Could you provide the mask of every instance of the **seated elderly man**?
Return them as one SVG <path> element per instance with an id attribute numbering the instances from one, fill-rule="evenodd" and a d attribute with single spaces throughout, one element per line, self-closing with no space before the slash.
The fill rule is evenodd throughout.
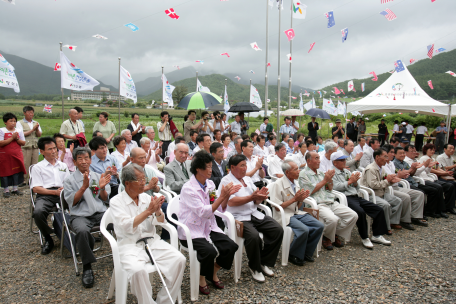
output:
<path id="1" fill-rule="evenodd" d="M 325 153 L 321 153 L 320 155 L 320 159 L 319 170 L 320 171 L 324 173 L 328 171 L 328 170 L 332 170 L 333 166 L 331 159 L 331 155 L 336 152 L 338 148 L 337 144 L 333 142 L 328 142 L 330 143 L 325 144 Z"/>
<path id="2" fill-rule="evenodd" d="M 444 153 L 440 154 L 436 159 L 440 166 L 443 166 L 444 170 L 447 171 L 451 171 L 452 173 L 453 178 L 455 178 L 456 176 L 456 162 L 454 161 L 453 156 L 455 151 L 455 147 L 451 144 L 445 144 L 444 147 Z"/>
<path id="3" fill-rule="evenodd" d="M 180 136 L 177 136 L 174 141 L 174 142 L 176 145 L 180 143 L 185 143 L 185 141 L 184 137 Z M 171 162 L 175 159 L 175 155 L 174 153 L 175 151 L 174 150 L 169 153 L 169 162 Z M 190 155 L 190 152 L 189 153 Z"/>
<path id="4" fill-rule="evenodd" d="M 265 142 L 266 138 L 262 135 L 259 135 L 256 140 L 257 144 L 254 148 L 253 154 L 256 156 L 261 157 L 267 158 L 267 157 L 269 154 L 268 148 L 265 146 Z"/>
<path id="5" fill-rule="evenodd" d="M 164 170 L 166 185 L 173 191 L 179 194 L 183 185 L 188 181 L 191 175 L 190 168 L 191 160 L 187 160 L 188 154 L 189 149 L 187 144 L 180 143 L 175 146 L 175 158 L 172 162 L 165 166 Z"/>
<path id="6" fill-rule="evenodd" d="M 360 160 L 363 156 L 363 152 L 360 152 L 356 154 L 354 152 L 354 145 L 353 141 L 349 140 L 345 140 L 344 143 L 344 150 L 342 150 L 342 151 L 346 157 L 347 156 L 346 162 L 346 166 L 351 172 L 355 171 L 359 168 L 360 164 Z"/>
<path id="7" fill-rule="evenodd" d="M 73 156 L 74 164 L 77 168 L 75 172 L 65 179 L 63 187 L 65 199 L 69 207 L 70 215 L 70 222 L 73 230 L 76 234 L 75 238 L 77 251 L 81 257 L 83 266 L 82 285 L 87 288 L 93 287 L 94 281 L 94 277 L 91 265 L 97 261 L 94 255 L 93 251 L 95 240 L 90 231 L 95 226 L 99 226 L 104 213 L 107 209 L 106 204 L 108 204 L 110 189 L 109 183 L 111 178 L 109 174 L 102 173 L 101 175 L 90 171 L 91 157 L 91 151 L 86 148 L 76 148 L 73 152 Z M 100 190 L 96 191 L 92 188 L 95 184 Z"/>
<path id="8" fill-rule="evenodd" d="M 366 148 L 366 139 L 364 137 L 360 136 L 359 138 L 358 136 L 358 144 L 353 150 L 354 155 L 356 155 L 360 153 L 363 153 Z"/>
<path id="9" fill-rule="evenodd" d="M 378 140 L 379 139 L 370 139 L 368 143 L 370 145 L 366 147 L 362 157 L 361 156 L 360 163 L 360 167 L 365 168 L 371 164 L 375 162 L 374 156 L 373 155 L 374 151 L 380 148 L 380 144 Z"/>
<path id="10" fill-rule="evenodd" d="M 313 255 L 323 232 L 325 225 L 308 213 L 303 211 L 304 204 L 303 202 L 310 194 L 309 190 L 296 190 L 297 186 L 295 182 L 299 177 L 299 169 L 297 164 L 293 160 L 285 159 L 282 164 L 284 176 L 269 186 L 271 201 L 280 205 L 284 209 L 285 222 L 293 231 L 294 237 L 290 247 L 289 262 L 299 266 L 303 266 L 305 261 L 314 262 Z M 272 208 L 274 219 L 281 223 L 281 213 L 276 208 Z"/>
<path id="11" fill-rule="evenodd" d="M 226 174 L 226 170 L 227 162 L 223 160 L 224 152 L 223 145 L 219 143 L 215 142 L 211 144 L 210 149 L 212 157 L 212 174 L 210 178 L 210 179 L 214 184 L 217 189 L 219 185 L 221 180 Z"/>
<path id="12" fill-rule="evenodd" d="M 268 167 L 269 175 L 277 178 L 281 178 L 283 175 L 282 164 L 287 154 L 287 152 L 285 144 L 281 143 L 280 143 L 275 146 L 275 154 L 273 158 L 269 160 Z"/>
<path id="13" fill-rule="evenodd" d="M 342 151 L 344 150 L 344 146 L 345 140 L 341 138 L 342 139 L 338 139 L 337 143 L 338 147 L 337 149 L 338 151 Z"/>
<path id="14" fill-rule="evenodd" d="M 157 165 L 161 163 L 162 160 L 160 156 L 162 154 L 161 147 L 157 141 L 154 146 L 151 145 L 152 141 L 149 138 L 143 137 L 140 141 L 141 148 L 145 151 L 146 155 L 146 164 L 148 164 L 155 172 L 157 176 L 163 180 L 165 176 L 164 175 L 160 170 L 159 170 Z"/>
<path id="15" fill-rule="evenodd" d="M 392 185 L 394 195 L 402 200 L 401 224 L 403 228 L 414 230 L 412 223 L 421 226 L 427 227 L 428 223 L 423 219 L 424 199 L 424 193 L 418 190 L 404 188 L 396 183 Z M 407 179 L 410 175 L 411 171 L 405 170 L 397 169 L 394 163 L 395 153 L 395 149 L 392 145 L 386 144 L 381 148 L 388 152 L 388 160 L 382 169 L 384 169 L 386 174 L 396 174 L 399 179 Z"/>
<path id="16" fill-rule="evenodd" d="M 343 193 L 347 199 L 348 206 L 357 213 L 358 217 L 356 224 L 364 247 L 369 249 L 373 249 L 373 246 L 371 242 L 387 245 L 391 245 L 390 241 L 386 240 L 383 236 L 388 231 L 386 223 L 384 211 L 381 207 L 358 196 L 360 186 L 358 182 L 361 177 L 361 173 L 357 172 L 351 173 L 347 168 L 347 156 L 341 151 L 332 154 L 332 158 L 335 169 L 335 174 L 333 178 L 333 189 Z M 370 216 L 373 220 L 372 228 L 373 236 L 370 240 L 368 234 L 368 224 L 366 219 L 366 215 Z"/>
<path id="17" fill-rule="evenodd" d="M 254 147 L 253 146 L 253 142 L 249 140 L 246 140 L 241 143 L 241 147 L 243 155 L 246 156 L 247 168 L 246 176 L 250 177 L 256 187 L 260 189 L 264 187 L 264 183 L 262 179 L 265 177 L 265 173 L 263 167 L 262 168 L 264 158 L 255 156 L 253 154 Z"/>
<path id="18" fill-rule="evenodd" d="M 213 168 L 211 169 L 213 162 L 211 155 L 203 151 L 195 153 L 190 169 L 193 174 L 188 183 L 185 184 L 182 189 L 178 215 L 179 221 L 184 224 L 189 228 L 193 244 L 193 248 L 197 251 L 197 258 L 201 265 L 200 270 L 199 289 L 202 294 L 208 295 L 210 291 L 207 285 L 206 279 L 219 289 L 223 289 L 224 285 L 216 274 L 222 267 L 228 270 L 231 268 L 235 253 L 238 249 L 238 245 L 232 240 L 217 226 L 216 221 L 215 210 L 223 213 L 226 211 L 229 197 L 241 189 L 242 185 L 234 185 L 230 183 L 222 187 L 220 196 L 213 201 L 210 199 L 210 193 L 216 190 L 215 184 L 209 179 L 211 175 Z M 180 241 L 184 247 L 188 247 L 185 234 L 181 227 L 178 227 Z M 221 143 L 212 143 L 216 146 Z"/>
<path id="19" fill-rule="evenodd" d="M 144 242 L 136 243 L 143 238 L 148 238 L 147 242 L 152 252 L 156 264 L 162 273 L 174 303 L 178 297 L 186 264 L 186 259 L 181 253 L 157 235 L 155 226 L 166 222 L 164 214 L 161 210 L 161 205 L 164 201 L 164 196 L 152 197 L 143 191 L 146 183 L 146 177 L 142 167 L 135 164 L 131 164 L 123 168 L 121 176 L 122 183 L 125 189 L 112 199 L 110 205 L 113 218 L 113 222 L 119 248 L 121 266 L 128 275 L 132 293 L 137 297 L 139 303 L 155 303 L 152 298 L 152 290 L 148 274 L 145 270 L 146 265 L 150 260 L 144 248 Z M 157 295 L 156 303 L 171 303 L 166 291 L 163 287 Z"/>
<path id="20" fill-rule="evenodd" d="M 125 151 L 129 153 L 130 153 L 133 148 L 138 147 L 138 145 L 136 141 L 132 140 L 132 135 L 130 130 L 126 129 L 121 132 L 121 136 L 123 136 L 126 140 L 126 146 Z"/>
<path id="21" fill-rule="evenodd" d="M 293 161 L 298 165 L 299 170 L 303 170 L 306 165 L 305 156 L 308 151 L 307 149 L 307 145 L 305 142 L 301 142 L 298 146 L 299 150 L 300 151 L 296 154 L 292 156 Z"/>
<path id="22" fill-rule="evenodd" d="M 315 199 L 318 205 L 320 219 L 324 222 L 325 226 L 323 233 L 323 247 L 328 250 L 333 250 L 333 245 L 337 247 L 343 247 L 344 243 L 339 239 L 339 235 L 345 238 L 346 242 L 350 240 L 352 230 L 357 221 L 358 217 L 356 213 L 348 207 L 341 204 L 335 200 L 335 195 L 331 192 L 333 188 L 333 177 L 335 173 L 334 169 L 329 170 L 324 173 L 319 170 L 320 164 L 320 155 L 315 152 L 308 152 L 306 155 L 307 167 L 299 173 L 299 184 L 301 189 L 310 190 L 310 196 Z M 332 145 L 334 150 L 335 145 Z"/>
<path id="23" fill-rule="evenodd" d="M 397 229 L 401 229 L 403 228 L 399 225 L 402 211 L 402 205 L 403 203 L 401 199 L 395 196 L 391 195 L 387 192 L 387 187 L 402 180 L 394 174 L 387 174 L 383 168 L 387 161 L 388 157 L 386 151 L 380 149 L 374 150 L 374 162 L 366 167 L 362 179 L 362 185 L 371 188 L 375 193 L 376 203 L 382 207 L 384 211 L 389 235 L 393 234 L 391 228 Z"/>
<path id="24" fill-rule="evenodd" d="M 107 155 L 107 143 L 105 139 L 101 137 L 93 137 L 89 144 L 90 149 L 95 153 L 93 154 L 90 166 L 90 170 L 99 174 L 105 173 L 111 175 L 110 188 L 111 190 L 109 199 L 113 197 L 113 196 L 117 195 L 119 186 L 118 182 L 118 178 L 122 168 L 122 166 L 116 157 L 111 155 Z"/>
<path id="25" fill-rule="evenodd" d="M 54 246 L 53 240 L 51 236 L 53 229 L 48 226 L 48 216 L 60 201 L 60 193 L 63 189 L 63 182 L 70 174 L 67 165 L 57 159 L 57 152 L 56 143 L 54 139 L 50 137 L 43 137 L 39 139 L 37 144 L 41 154 L 44 156 L 44 159 L 36 164 L 33 168 L 31 174 L 32 181 L 30 186 L 33 192 L 37 194 L 35 201 L 35 207 L 33 211 L 33 217 L 36 225 L 39 229 L 45 240 L 42 246 L 41 254 L 45 255 L 50 253 Z"/>
<path id="26" fill-rule="evenodd" d="M 245 248 L 249 262 L 249 268 L 254 280 L 258 282 L 265 282 L 264 274 L 271 277 L 275 275 L 269 267 L 274 267 L 281 245 L 283 237 L 283 228 L 274 219 L 259 212 L 256 205 L 267 199 L 268 194 L 268 190 L 265 186 L 260 190 L 254 185 L 250 177 L 246 176 L 247 166 L 247 158 L 243 155 L 235 155 L 229 160 L 230 173 L 222 179 L 217 192 L 217 197 L 221 197 L 221 192 L 223 188 L 231 183 L 235 186 L 242 185 L 241 189 L 230 196 L 228 203 L 227 211 L 231 213 L 236 220 L 243 222 L 243 233 Z M 259 232 L 263 233 L 263 239 L 260 238 Z"/>
<path id="27" fill-rule="evenodd" d="M 145 130 L 147 137 L 150 141 L 150 145 L 151 149 L 155 149 L 154 150 L 158 148 L 158 141 L 155 141 L 155 136 L 156 134 L 153 126 L 149 126 L 145 128 Z"/>

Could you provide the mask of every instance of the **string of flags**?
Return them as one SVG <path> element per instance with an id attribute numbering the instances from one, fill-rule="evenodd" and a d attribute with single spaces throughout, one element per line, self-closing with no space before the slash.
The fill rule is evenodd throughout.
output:
<path id="1" fill-rule="evenodd" d="M 181 17 L 179 16 L 175 13 L 175 12 L 173 8 L 169 8 L 168 10 L 165 10 L 165 13 L 171 18 L 177 20 Z"/>
<path id="2" fill-rule="evenodd" d="M 63 45 L 63 47 L 65 47 L 71 50 L 72 51 L 76 51 L 76 47 L 78 46 L 68 45 Z"/>
<path id="3" fill-rule="evenodd" d="M 294 39 L 295 35 L 294 29 L 290 28 L 292 29 L 289 29 L 283 32 L 286 34 L 286 35 L 288 39 L 288 41 L 292 41 Z"/>
<path id="4" fill-rule="evenodd" d="M 373 77 L 372 81 L 377 81 L 378 79 L 378 78 L 375 72 L 373 71 L 368 74 L 372 74 L 374 78 Z"/>
<path id="5" fill-rule="evenodd" d="M 254 42 L 249 45 L 256 51 L 261 51 L 261 50 L 256 42 Z"/>
<path id="6" fill-rule="evenodd" d="M 224 55 L 228 57 L 229 59 L 230 55 L 227 53 L 223 53 L 219 55 L 223 56 L 224 56 Z"/>
<path id="7" fill-rule="evenodd" d="M 387 8 L 388 9 L 384 9 L 386 10 L 380 12 L 381 16 L 382 15 L 389 21 L 395 20 L 397 17 L 391 10 Z"/>
<path id="8" fill-rule="evenodd" d="M 107 40 L 108 38 L 104 36 L 97 34 L 92 36 L 93 37 L 99 39 Z"/>
<path id="9" fill-rule="evenodd" d="M 346 29 L 342 29 L 342 40 L 343 44 L 347 39 L 348 33 L 348 28 L 344 28 Z"/>

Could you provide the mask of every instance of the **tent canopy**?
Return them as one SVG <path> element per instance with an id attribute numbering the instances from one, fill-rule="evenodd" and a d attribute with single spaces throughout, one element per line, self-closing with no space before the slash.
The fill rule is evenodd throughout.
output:
<path id="1" fill-rule="evenodd" d="M 395 72 L 382 84 L 375 90 L 363 99 L 348 104 L 347 108 L 347 112 L 351 112 L 358 111 L 364 114 L 383 112 L 412 112 L 419 111 L 420 114 L 424 114 L 436 116 L 447 116 L 449 111 L 449 105 L 443 103 L 433 99 L 421 88 L 405 66 L 405 70 L 400 72 Z M 452 110 L 456 115 L 456 106 Z"/>

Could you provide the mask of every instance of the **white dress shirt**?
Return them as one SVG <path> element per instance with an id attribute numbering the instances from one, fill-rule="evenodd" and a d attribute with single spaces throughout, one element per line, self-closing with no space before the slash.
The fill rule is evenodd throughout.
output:
<path id="1" fill-rule="evenodd" d="M 277 156 L 278 155 L 274 155 L 274 156 L 269 162 L 268 170 L 271 176 L 272 175 L 277 178 L 276 174 L 284 174 L 284 173 L 281 166 L 283 162 L 284 161 Z"/>
<path id="2" fill-rule="evenodd" d="M 419 126 L 418 128 L 417 126 L 416 133 L 417 134 L 423 134 L 423 135 L 429 130 L 424 126 Z"/>
<path id="3" fill-rule="evenodd" d="M 127 143 L 126 141 L 126 145 L 125 152 L 126 152 L 130 153 L 131 151 L 132 150 L 137 147 L 138 147 L 137 142 L 133 140 L 131 140 L 130 143 Z"/>
<path id="4" fill-rule="evenodd" d="M 393 133 L 395 134 L 399 131 L 399 127 L 398 124 L 394 124 L 393 129 Z"/>
<path id="5" fill-rule="evenodd" d="M 328 172 L 327 171 L 332 169 L 333 167 L 332 161 L 327 159 L 324 153 L 320 158 L 320 167 L 318 169 L 324 173 Z"/>
<path id="6" fill-rule="evenodd" d="M 359 153 L 364 152 L 364 147 L 366 147 L 366 143 L 362 148 L 360 145 L 357 145 L 354 149 L 352 153 L 355 155 L 357 155 Z"/>
<path id="7" fill-rule="evenodd" d="M 33 167 L 31 176 L 32 180 L 31 187 L 42 187 L 46 189 L 52 188 L 54 187 L 58 188 L 63 187 L 63 181 L 71 174 L 66 164 L 56 159 L 54 166 L 45 159 L 44 159 Z"/>
<path id="8" fill-rule="evenodd" d="M 299 153 L 293 155 L 292 158 L 292 159 L 298 166 L 299 167 L 307 162 L 305 160 L 305 155 L 302 155 L 301 151 L 297 152 Z"/>
<path id="9" fill-rule="evenodd" d="M 260 157 L 265 157 L 265 158 L 269 155 L 269 151 L 267 147 L 265 146 L 264 145 L 262 149 L 259 145 L 256 145 L 253 150 L 253 155 Z"/>
<path id="10" fill-rule="evenodd" d="M 243 205 L 233 207 L 228 205 L 226 210 L 232 214 L 236 220 L 243 221 L 250 221 L 252 216 L 253 216 L 260 220 L 264 219 L 264 214 L 258 211 L 256 204 L 252 201 L 251 201 Z M 250 177 L 246 176 L 242 179 L 247 187 L 242 186 L 240 190 L 234 194 L 230 196 L 230 200 L 235 197 L 243 197 L 250 196 L 257 188 L 253 183 Z M 242 183 L 230 172 L 227 176 L 223 177 L 221 181 L 216 195 L 220 198 L 222 186 L 225 186 L 231 182 L 235 185 L 242 185 Z"/>
<path id="11" fill-rule="evenodd" d="M 444 166 L 445 167 L 453 166 L 455 164 L 453 160 L 452 156 L 448 156 L 447 154 L 443 153 L 444 154 L 440 154 L 436 159 L 439 164 Z M 450 170 L 453 171 L 454 171 L 454 169 Z"/>
<path id="12" fill-rule="evenodd" d="M 130 157 L 130 153 L 125 150 L 123 155 L 117 150 L 110 155 L 115 157 L 117 157 L 116 158 L 120 164 L 121 165 L 125 162 L 128 157 L 129 155 Z M 132 142 L 134 142 L 133 140 Z"/>
<path id="13" fill-rule="evenodd" d="M 394 161 L 389 161 L 391 162 L 387 162 L 382 168 L 385 172 L 388 175 L 392 174 L 396 174 L 395 169 L 396 171 L 396 168 L 393 162 Z M 398 183 L 395 183 L 391 186 L 395 187 L 398 187 Z"/>
<path id="14" fill-rule="evenodd" d="M 406 134 L 410 134 L 413 133 L 414 129 L 412 125 L 408 124 L 406 127 Z"/>
<path id="15" fill-rule="evenodd" d="M 255 169 L 256 164 L 258 160 L 258 157 L 253 155 L 252 155 L 250 159 L 248 157 L 246 162 L 247 164 L 247 172 L 249 172 Z M 260 169 L 255 172 L 255 173 L 251 178 L 253 182 L 253 183 L 258 182 L 262 179 L 261 178 L 259 174 L 260 170 L 262 170 L 261 167 Z M 224 171 L 219 171 L 222 172 Z"/>
<path id="16" fill-rule="evenodd" d="M 424 166 L 421 166 L 423 167 L 417 169 L 415 175 L 413 176 L 419 177 L 425 180 L 434 182 L 434 179 L 428 176 L 429 175 L 427 174 L 431 172 L 431 168 L 428 168 Z M 407 162 L 411 167 L 412 163 L 416 162 L 416 161 L 406 156 L 404 160 L 406 162 Z M 418 162 L 422 163 L 420 158 L 420 161 Z"/>

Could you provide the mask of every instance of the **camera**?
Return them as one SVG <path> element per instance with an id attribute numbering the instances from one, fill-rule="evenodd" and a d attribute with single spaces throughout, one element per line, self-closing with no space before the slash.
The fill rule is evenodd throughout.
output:
<path id="1" fill-rule="evenodd" d="M 220 120 L 221 116 L 219 115 L 217 115 L 216 118 L 216 120 Z"/>
<path id="2" fill-rule="evenodd" d="M 169 115 L 168 120 L 171 121 L 172 119 L 171 115 L 170 117 Z"/>

